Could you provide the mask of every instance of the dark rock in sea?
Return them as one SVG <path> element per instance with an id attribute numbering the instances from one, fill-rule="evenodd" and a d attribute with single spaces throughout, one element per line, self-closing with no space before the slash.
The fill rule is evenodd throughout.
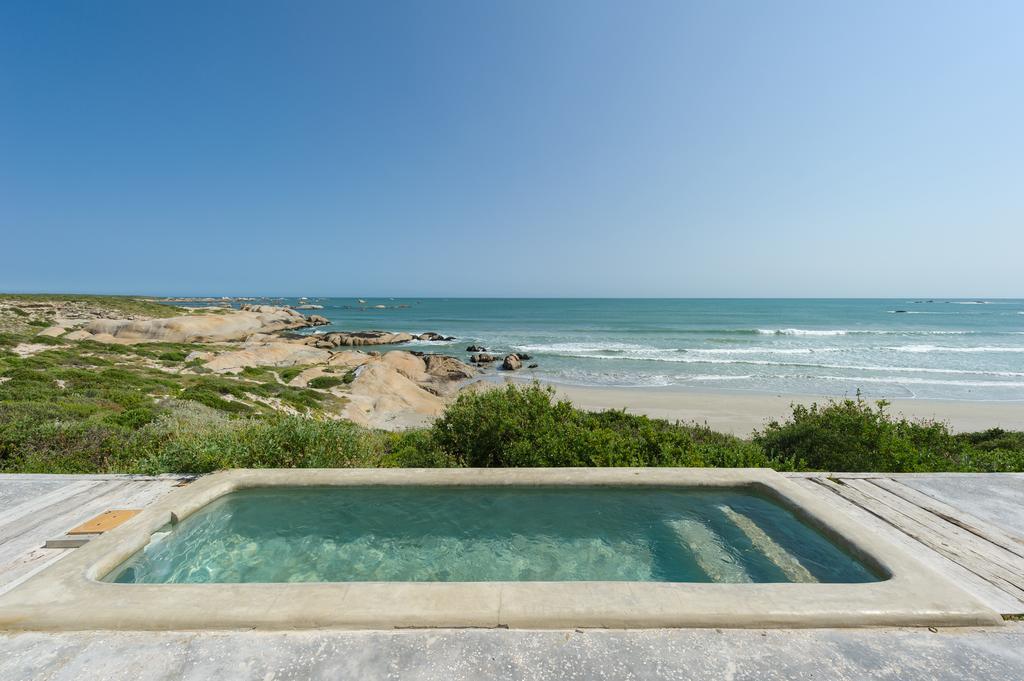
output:
<path id="1" fill-rule="evenodd" d="M 517 370 L 522 367 L 522 363 L 519 357 L 515 354 L 510 354 L 505 357 L 501 368 L 504 370 L 511 371 Z"/>
<path id="2" fill-rule="evenodd" d="M 527 368 L 531 369 L 538 368 L 538 364 L 536 363 L 531 363 L 533 364 L 529 364 Z"/>
<path id="3" fill-rule="evenodd" d="M 907 311 L 905 310 L 895 310 L 892 312 L 897 313 L 907 313 Z"/>
<path id="4" fill-rule="evenodd" d="M 485 347 L 477 345 L 471 345 L 466 348 L 466 352 L 474 353 L 483 352 L 487 352 L 487 349 Z"/>
<path id="5" fill-rule="evenodd" d="M 470 361 L 476 364 L 482 364 L 494 362 L 497 358 L 492 355 L 485 353 L 479 353 L 471 356 Z"/>
<path id="6" fill-rule="evenodd" d="M 419 340 L 426 341 L 449 341 L 454 340 L 454 337 L 446 336 L 439 334 L 435 332 L 425 332 L 415 337 Z"/>
<path id="7" fill-rule="evenodd" d="M 521 352 L 516 352 L 518 353 L 514 353 L 520 360 L 525 361 L 532 359 L 533 358 L 529 355 L 525 353 Z"/>
<path id="8" fill-rule="evenodd" d="M 422 351 L 411 350 L 410 353 L 414 356 L 420 357 L 424 357 L 426 353 Z"/>

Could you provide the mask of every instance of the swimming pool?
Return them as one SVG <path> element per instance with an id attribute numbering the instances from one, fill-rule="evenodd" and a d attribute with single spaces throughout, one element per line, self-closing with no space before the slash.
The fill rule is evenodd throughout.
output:
<path id="1" fill-rule="evenodd" d="M 766 469 L 342 469 L 232 470 L 206 476 L 171 494 L 114 530 L 90 542 L 0 597 L 0 628 L 12 630 L 111 629 L 498 627 L 713 627 L 964 626 L 1001 624 L 1001 618 L 971 595 L 783 476 Z"/>
<path id="2" fill-rule="evenodd" d="M 632 487 L 495 487 L 376 486 L 370 487 L 292 487 L 248 489 L 228 494 L 172 527 L 154 534 L 154 540 L 106 578 L 117 583 L 241 583 L 401 581 L 479 582 L 484 581 L 595 581 L 768 583 L 777 582 L 863 583 L 878 579 L 867 567 L 769 498 L 737 487 L 714 490 Z"/>

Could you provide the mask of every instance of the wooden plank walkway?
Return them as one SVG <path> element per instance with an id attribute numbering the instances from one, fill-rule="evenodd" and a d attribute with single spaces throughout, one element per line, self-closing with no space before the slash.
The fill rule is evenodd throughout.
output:
<path id="1" fill-rule="evenodd" d="M 875 530 L 879 536 L 901 546 L 921 561 L 973 594 L 1004 615 L 1024 615 L 1024 534 L 1012 527 L 981 518 L 965 510 L 963 500 L 952 501 L 920 490 L 932 488 L 914 481 L 936 482 L 948 481 L 952 476 L 846 473 L 799 473 L 786 475 L 797 484 L 829 502 L 833 507 Z M 5 592 L 75 549 L 42 549 L 46 539 L 62 536 L 67 530 L 104 511 L 116 508 L 144 508 L 190 478 L 186 476 L 66 475 L 22 475 L 0 474 L 0 593 Z M 988 479 L 1000 481 L 1009 489 L 1024 496 L 1024 478 L 1009 474 Z"/>
<path id="2" fill-rule="evenodd" d="M 936 479 L 940 476 L 867 473 L 800 473 L 786 475 L 797 484 L 826 500 L 834 507 L 875 530 L 883 538 L 904 547 L 919 560 L 973 594 L 1004 615 L 1024 615 L 1024 537 L 1009 529 L 978 517 L 963 509 L 911 486 L 915 480 Z"/>
<path id="3" fill-rule="evenodd" d="M 43 549 L 45 540 L 61 536 L 68 530 L 109 509 L 120 508 L 144 508 L 184 481 L 188 481 L 189 476 L 67 475 L 25 475 L 3 474 L 0 478 L 0 557 L 0 593 L 4 593 L 75 549 Z"/>

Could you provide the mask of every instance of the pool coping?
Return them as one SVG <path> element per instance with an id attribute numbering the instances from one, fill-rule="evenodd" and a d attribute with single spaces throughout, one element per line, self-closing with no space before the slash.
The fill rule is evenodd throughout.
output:
<path id="1" fill-rule="evenodd" d="M 843 513 L 769 469 L 599 468 L 549 469 L 287 469 L 231 470 L 208 475 L 172 493 L 116 529 L 96 539 L 0 597 L 0 630 L 111 630 L 364 628 L 473 627 L 557 628 L 954 626 L 1001 625 L 1002 618 L 975 598 Z M 448 485 L 752 487 L 775 498 L 888 579 L 861 584 L 726 584 L 639 582 L 379 582 L 256 584 L 119 584 L 98 581 L 147 543 L 151 534 L 175 518 L 180 520 L 226 493 L 247 488 L 273 486 L 363 486 L 367 485 Z"/>

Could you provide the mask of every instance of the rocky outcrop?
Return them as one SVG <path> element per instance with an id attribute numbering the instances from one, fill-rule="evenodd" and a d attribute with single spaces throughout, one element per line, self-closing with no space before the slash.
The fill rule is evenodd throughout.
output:
<path id="1" fill-rule="evenodd" d="M 385 345 L 406 343 L 414 340 L 427 341 L 447 341 L 454 340 L 454 337 L 448 337 L 432 332 L 426 332 L 418 335 L 402 332 L 392 332 L 377 330 L 345 332 L 333 332 L 312 336 L 306 342 L 317 347 L 328 348 L 347 346 L 352 347 L 374 345 Z"/>
<path id="2" fill-rule="evenodd" d="M 332 355 L 329 351 L 308 346 L 304 344 L 279 340 L 277 341 L 247 343 L 242 349 L 218 354 L 204 364 L 206 368 L 218 373 L 235 372 L 247 367 L 267 366 L 272 367 L 283 367 L 310 364 L 326 364 Z"/>
<path id="3" fill-rule="evenodd" d="M 471 356 L 470 361 L 471 363 L 479 365 L 491 363 L 495 362 L 498 359 L 494 356 L 486 353 L 479 353 Z"/>
<path id="4" fill-rule="evenodd" d="M 472 377 L 476 372 L 473 368 L 454 358 L 441 355 L 418 356 L 405 351 L 391 351 L 377 357 L 357 353 L 368 359 L 359 366 L 347 394 L 349 402 L 342 415 L 364 426 L 394 430 L 425 425 L 442 413 L 450 397 L 458 393 L 461 380 Z"/>
<path id="5" fill-rule="evenodd" d="M 466 348 L 466 352 L 473 353 L 485 353 L 488 351 L 485 347 L 477 345 L 471 345 Z"/>
<path id="6" fill-rule="evenodd" d="M 515 354 L 510 354 L 505 356 L 501 367 L 503 370 L 512 371 L 520 369 L 522 366 L 522 360 Z"/>
<path id="7" fill-rule="evenodd" d="M 62 335 L 67 331 L 66 327 L 58 325 L 54 325 L 46 328 L 41 331 L 36 335 L 40 336 L 49 337 L 58 337 Z"/>
<path id="8" fill-rule="evenodd" d="M 312 322 L 300 313 L 292 309 L 263 305 L 243 305 L 241 310 L 214 314 L 193 314 L 170 318 L 143 320 L 111 319 L 94 320 L 85 325 L 84 330 L 93 336 L 95 340 L 126 343 L 152 341 L 181 342 L 207 342 L 244 340 L 257 333 L 269 333 L 306 327 L 327 322 L 327 320 Z"/>
<path id="9" fill-rule="evenodd" d="M 411 333 L 396 333 L 374 330 L 369 331 L 351 332 L 333 332 L 311 336 L 306 342 L 311 345 L 322 348 L 329 348 L 346 346 L 350 347 L 359 346 L 397 344 L 409 342 L 415 338 Z"/>

